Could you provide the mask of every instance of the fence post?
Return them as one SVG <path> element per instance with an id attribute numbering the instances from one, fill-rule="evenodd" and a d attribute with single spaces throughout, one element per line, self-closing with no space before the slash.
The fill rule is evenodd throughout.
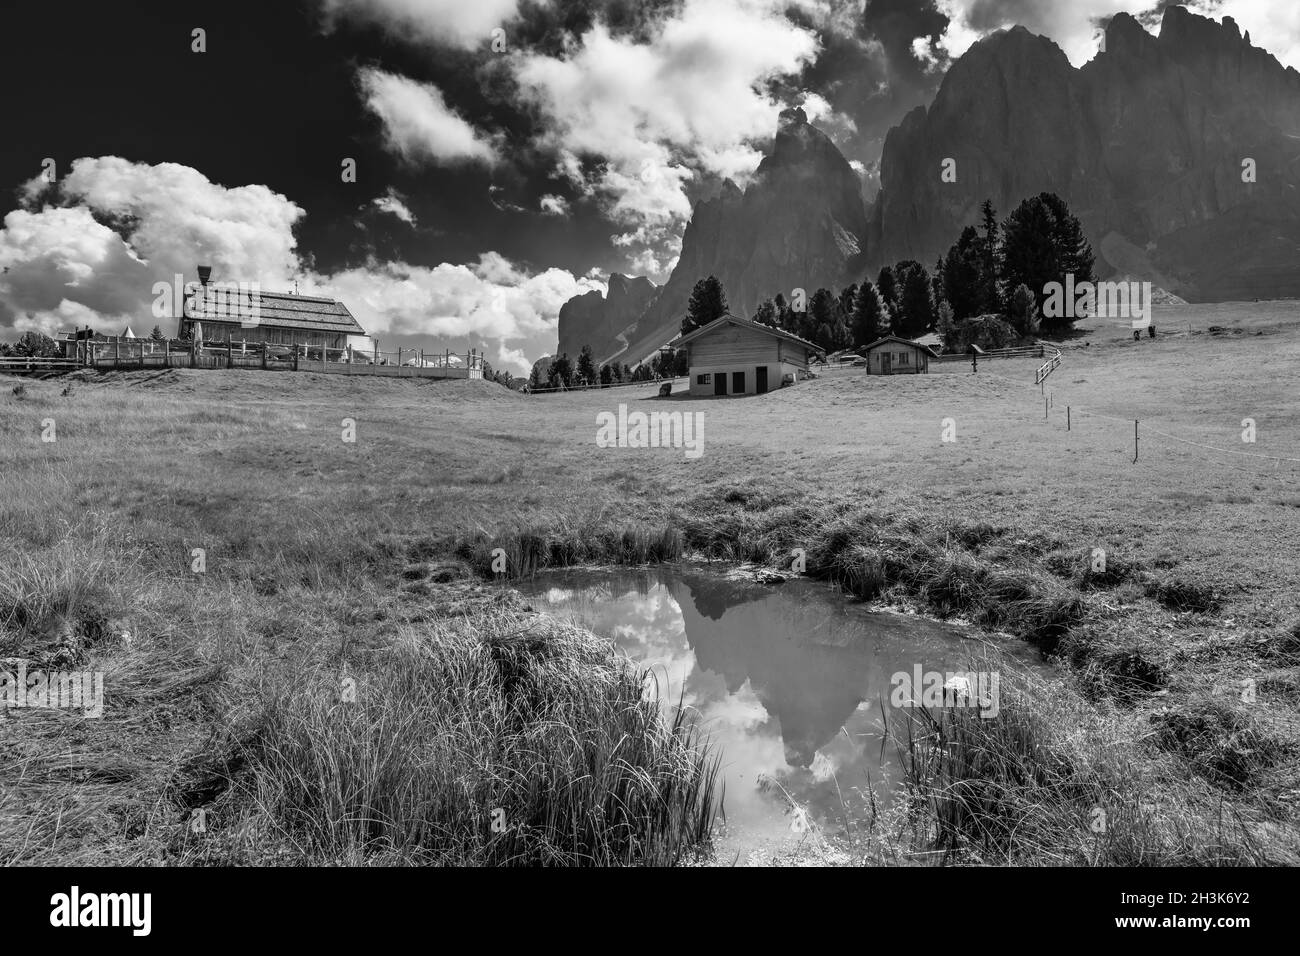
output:
<path id="1" fill-rule="evenodd" d="M 1071 421 L 1070 406 L 1067 405 L 1067 431 L 1071 431 Z"/>
<path id="2" fill-rule="evenodd" d="M 1135 455 L 1133 461 L 1135 464 L 1138 460 L 1138 443 L 1139 439 L 1138 432 L 1138 420 L 1134 420 L 1134 445 Z"/>

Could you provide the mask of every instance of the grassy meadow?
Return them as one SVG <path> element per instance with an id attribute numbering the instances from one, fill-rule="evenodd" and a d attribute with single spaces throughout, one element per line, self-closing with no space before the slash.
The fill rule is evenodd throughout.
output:
<path id="1" fill-rule="evenodd" d="M 876 378 L 841 370 L 762 397 L 657 400 L 655 386 L 525 397 L 488 383 L 411 381 L 236 370 L 115 373 L 43 382 L 4 378 L 0 390 L 0 668 L 102 670 L 106 711 L 99 721 L 53 710 L 10 710 L 0 727 L 0 863 L 683 863 L 705 850 L 717 810 L 717 754 L 691 717 L 641 699 L 641 676 L 600 638 L 535 615 L 509 581 L 538 567 L 702 557 L 784 566 L 802 548 L 810 575 L 835 582 L 864 600 L 905 605 L 1030 643 L 1057 662 L 1052 675 L 1004 681 L 1001 717 L 983 722 L 960 711 L 918 712 L 889 728 L 906 760 L 907 812 L 868 835 L 855 859 L 907 863 L 1300 863 L 1300 464 L 1249 455 L 1300 459 L 1300 304 L 1260 303 L 1156 309 L 1159 338 L 1134 343 L 1123 328 L 1091 330 L 1069 343 L 1043 394 L 1032 382 L 1036 360 L 934 365 L 931 375 Z M 596 416 L 619 407 L 703 413 L 704 455 L 692 461 L 679 449 L 597 448 Z M 507 573 L 493 574 L 494 549 L 505 551 Z M 1255 420 L 1255 443 L 1242 442 L 1244 418 Z"/>

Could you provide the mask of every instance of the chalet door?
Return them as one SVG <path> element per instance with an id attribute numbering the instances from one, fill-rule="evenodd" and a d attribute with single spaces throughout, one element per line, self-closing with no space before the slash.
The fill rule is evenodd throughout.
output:
<path id="1" fill-rule="evenodd" d="M 881 364 L 882 374 L 887 375 L 892 374 L 892 353 L 884 352 L 881 357 Z"/>
<path id="2" fill-rule="evenodd" d="M 732 394 L 745 394 L 745 373 L 742 371 L 732 372 Z"/>
<path id="3" fill-rule="evenodd" d="M 767 366 L 756 367 L 756 394 L 765 394 L 768 389 L 767 378 L 768 374 L 768 370 Z"/>
<path id="4" fill-rule="evenodd" d="M 713 374 L 714 384 L 714 395 L 727 395 L 726 378 L 726 372 L 717 372 Z"/>

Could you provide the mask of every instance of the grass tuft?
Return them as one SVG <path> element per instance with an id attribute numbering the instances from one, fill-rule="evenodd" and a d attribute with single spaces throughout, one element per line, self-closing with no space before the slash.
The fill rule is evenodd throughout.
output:
<path id="1" fill-rule="evenodd" d="M 580 629 L 544 619 L 497 615 L 422 632 L 407 628 L 383 659 L 349 673 L 324 662 L 313 671 L 266 687 L 252 735 L 243 743 L 247 765 L 238 787 L 263 816 L 262 827 L 315 860 L 474 865 L 671 865 L 708 846 L 717 805 L 717 760 L 688 711 L 641 699 L 644 675 L 603 640 Z M 342 691 L 344 672 L 354 681 L 355 702 Z"/>

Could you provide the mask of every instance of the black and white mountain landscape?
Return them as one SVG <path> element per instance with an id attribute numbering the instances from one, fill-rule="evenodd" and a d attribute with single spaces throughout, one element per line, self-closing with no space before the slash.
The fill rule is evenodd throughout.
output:
<path id="1" fill-rule="evenodd" d="M 502 928 L 556 926 L 577 895 L 559 880 L 509 885 L 495 868 L 604 868 L 624 882 L 660 866 L 715 889 L 729 867 L 926 868 L 923 884 L 892 872 L 865 874 L 880 931 L 906 945 L 978 944 L 1000 929 L 1086 945 L 1149 929 L 1189 929 L 1243 946 L 1252 927 L 1281 926 L 1277 873 L 1300 864 L 1300 23 L 1294 0 L 73 0 L 0 9 L 0 869 L 8 947 L 40 933 L 161 938 L 186 947 L 210 923 L 278 945 L 375 946 L 377 927 L 413 932 L 449 911 L 475 943 Z"/>

